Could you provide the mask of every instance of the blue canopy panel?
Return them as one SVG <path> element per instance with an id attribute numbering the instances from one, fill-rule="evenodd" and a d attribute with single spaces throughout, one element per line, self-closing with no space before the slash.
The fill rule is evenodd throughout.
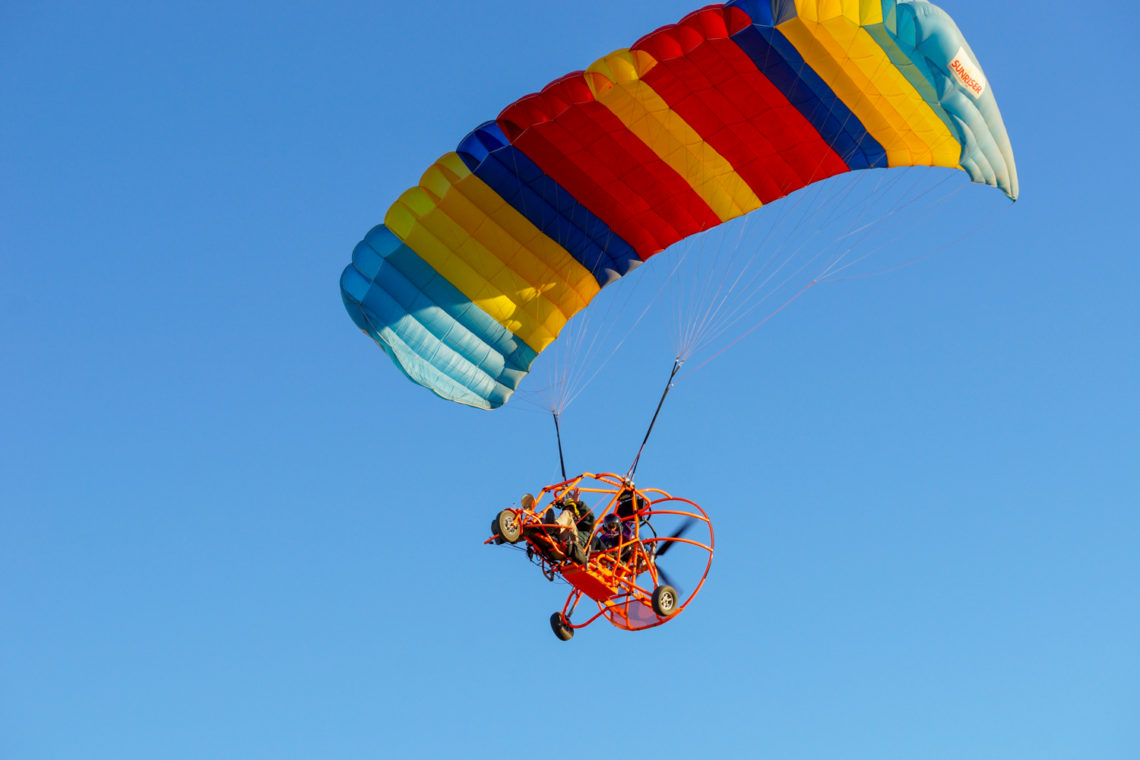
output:
<path id="1" fill-rule="evenodd" d="M 1018 197 L 1019 185 L 1011 143 L 992 90 L 970 46 L 951 17 L 940 8 L 924 0 L 913 0 L 897 3 L 893 0 L 884 0 L 884 24 L 871 32 L 878 40 L 884 33 L 910 58 L 937 95 L 938 106 L 962 146 L 961 165 L 974 182 L 991 185 L 1002 190 L 1014 201 Z"/>
<path id="2" fill-rule="evenodd" d="M 534 351 L 472 302 L 381 224 L 371 230 L 353 251 L 352 262 L 341 276 L 341 297 L 353 321 L 368 334 L 412 381 L 428 388 L 443 398 L 483 409 L 493 409 L 505 404 L 537 356 Z"/>

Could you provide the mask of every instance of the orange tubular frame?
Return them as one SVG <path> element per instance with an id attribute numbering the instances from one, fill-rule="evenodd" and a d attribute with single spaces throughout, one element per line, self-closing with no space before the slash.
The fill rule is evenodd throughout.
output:
<path id="1" fill-rule="evenodd" d="M 573 629 L 583 628 L 603 616 L 618 628 L 633 631 L 655 627 L 675 618 L 692 600 L 702 587 L 710 569 L 714 546 L 711 522 L 701 507 L 687 499 L 675 497 L 660 489 L 638 489 L 627 478 L 611 473 L 585 473 L 543 488 L 530 508 L 511 508 L 526 542 L 528 554 L 551 580 L 559 574 L 572 588 L 561 611 L 566 627 Z M 593 540 L 586 544 L 592 547 L 584 564 L 575 563 L 564 556 L 542 528 L 548 527 L 541 516 L 554 502 L 574 489 L 579 489 L 582 498 L 594 511 L 596 518 L 594 537 L 606 516 L 616 512 L 622 491 L 633 491 L 634 517 L 625 516 L 632 527 L 632 536 L 626 539 L 619 536 L 617 545 L 603 549 L 595 547 Z M 708 553 L 698 582 L 684 598 L 680 598 L 667 616 L 660 616 L 653 610 L 653 591 L 664 583 L 656 565 L 656 556 L 670 543 L 685 544 Z M 688 518 L 707 531 L 707 542 L 676 536 L 657 536 L 648 520 L 660 514 Z M 597 611 L 584 621 L 575 623 L 570 620 L 583 596 L 597 604 Z M 496 535 L 484 543 L 502 543 L 503 539 Z"/>

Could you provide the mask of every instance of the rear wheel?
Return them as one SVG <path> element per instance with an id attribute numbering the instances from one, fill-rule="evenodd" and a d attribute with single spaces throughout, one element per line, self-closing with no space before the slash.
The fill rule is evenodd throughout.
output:
<path id="1" fill-rule="evenodd" d="M 569 641 L 574 636 L 574 630 L 570 625 L 568 619 L 560 612 L 555 612 L 550 619 L 550 625 L 556 637 L 563 641 Z"/>
<path id="2" fill-rule="evenodd" d="M 493 534 L 498 538 L 507 543 L 514 544 L 520 539 L 522 531 L 521 522 L 518 515 L 513 510 L 505 509 L 499 513 L 493 521 L 492 526 Z"/>
<path id="3" fill-rule="evenodd" d="M 660 617 L 670 617 L 676 610 L 678 600 L 676 591 L 672 586 L 666 585 L 661 585 L 656 588 L 652 595 L 652 607 L 655 613 Z"/>

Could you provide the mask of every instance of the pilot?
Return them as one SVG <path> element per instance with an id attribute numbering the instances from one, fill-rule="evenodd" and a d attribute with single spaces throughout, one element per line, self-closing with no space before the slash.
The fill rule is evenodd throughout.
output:
<path id="1" fill-rule="evenodd" d="M 594 546 L 596 550 L 603 551 L 607 551 L 617 546 L 621 542 L 622 536 L 622 522 L 619 516 L 615 513 L 611 512 L 604 517 L 602 523 L 594 540 Z"/>

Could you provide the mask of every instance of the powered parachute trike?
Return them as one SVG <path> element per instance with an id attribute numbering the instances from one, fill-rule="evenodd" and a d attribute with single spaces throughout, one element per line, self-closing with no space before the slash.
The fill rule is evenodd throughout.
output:
<path id="1" fill-rule="evenodd" d="M 688 499 L 677 497 L 658 489 L 640 489 L 628 478 L 610 473 L 586 473 L 543 488 L 537 497 L 524 496 L 519 506 L 501 510 L 492 521 L 492 535 L 485 544 L 519 546 L 549 580 L 563 580 L 571 587 L 562 608 L 550 617 L 551 628 L 560 640 L 570 640 L 576 631 L 603 617 L 620 629 L 635 631 L 656 627 L 676 617 L 696 596 L 708 575 L 714 547 L 711 522 L 702 508 Z M 586 508 L 573 529 L 557 518 L 572 498 Z M 667 556 L 679 567 L 668 574 L 661 561 Z"/>

